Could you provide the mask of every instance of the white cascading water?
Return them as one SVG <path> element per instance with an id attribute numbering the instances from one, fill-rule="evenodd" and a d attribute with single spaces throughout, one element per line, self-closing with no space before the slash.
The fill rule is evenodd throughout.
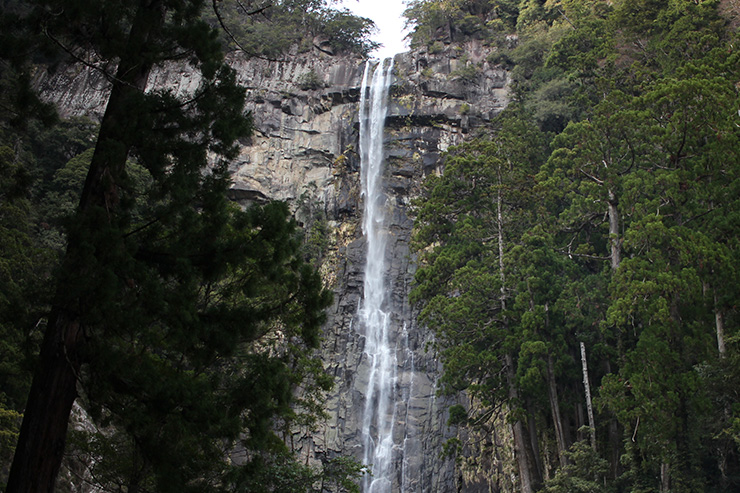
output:
<path id="1" fill-rule="evenodd" d="M 364 350 L 369 366 L 368 382 L 364 412 L 362 420 L 363 462 L 371 466 L 372 474 L 365 477 L 363 485 L 363 493 L 390 493 L 393 481 L 393 435 L 395 419 L 394 391 L 397 377 L 396 373 L 397 363 L 396 351 L 390 342 L 390 315 L 386 301 L 386 263 L 385 256 L 387 233 L 385 225 L 386 198 L 382 188 L 383 146 L 384 125 L 388 106 L 388 93 L 392 78 L 393 58 L 376 63 L 374 71 L 370 60 L 366 64 L 361 89 L 360 112 L 360 142 L 362 191 L 364 199 L 363 233 L 366 239 L 367 250 L 364 281 L 364 294 L 359 314 L 365 333 L 365 345 Z"/>

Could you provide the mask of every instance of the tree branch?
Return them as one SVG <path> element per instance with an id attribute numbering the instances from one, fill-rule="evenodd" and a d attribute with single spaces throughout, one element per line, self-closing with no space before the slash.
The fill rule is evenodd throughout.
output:
<path id="1" fill-rule="evenodd" d="M 128 86 L 133 87 L 131 84 L 122 80 L 106 70 L 84 59 L 75 53 L 69 48 L 54 36 L 44 27 L 43 31 L 45 35 L 70 56 L 87 67 L 99 72 L 103 74 L 109 82 L 117 82 Z"/>
<path id="2" fill-rule="evenodd" d="M 274 59 L 260 55 L 243 47 L 228 28 L 218 8 L 218 3 L 222 0 L 212 0 L 212 6 L 220 26 L 235 45 L 242 51 L 252 57 L 274 62 L 287 61 L 284 59 Z M 246 12 L 247 15 L 255 15 L 263 12 L 272 5 L 268 4 L 252 12 Z"/>
<path id="3" fill-rule="evenodd" d="M 603 185 L 604 183 L 603 181 L 588 173 L 582 168 L 579 168 L 579 171 L 595 182 L 600 185 Z"/>
<path id="4" fill-rule="evenodd" d="M 592 255 L 586 254 L 574 253 L 571 251 L 567 251 L 563 249 L 558 249 L 557 251 L 564 254 L 568 255 L 570 257 L 574 256 L 596 260 L 608 260 L 611 258 L 607 256 L 602 256 Z"/>

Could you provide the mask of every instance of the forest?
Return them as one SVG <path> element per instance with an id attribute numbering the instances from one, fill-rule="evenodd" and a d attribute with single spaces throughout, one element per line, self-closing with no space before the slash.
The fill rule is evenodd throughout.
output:
<path id="1" fill-rule="evenodd" d="M 728 492 L 740 489 L 740 355 L 738 351 L 740 172 L 740 16 L 736 3 L 724 1 L 644 0 L 451 1 L 412 1 L 405 14 L 414 26 L 411 45 L 437 51 L 447 44 L 473 39 L 496 46 L 488 62 L 505 64 L 510 70 L 514 98 L 504 113 L 476 136 L 446 154 L 443 173 L 428 176 L 415 206 L 414 246 L 420 261 L 411 298 L 420 308 L 420 320 L 435 332 L 444 367 L 444 392 L 469 395 L 470 403 L 452 407 L 449 422 L 478 432 L 471 437 L 494 434 L 497 425 L 509 423 L 520 492 Z M 449 454 L 458 455 L 471 444 L 456 438 L 447 443 Z M 510 480 L 500 474 L 495 486 L 511 488 Z"/>
<path id="2" fill-rule="evenodd" d="M 0 483 L 9 492 L 66 491 L 56 482 L 70 456 L 87 462 L 97 485 L 109 492 L 293 492 L 356 491 L 364 466 L 347 457 L 328 458 L 319 469 L 296 460 L 279 433 L 294 426 L 310 428 L 323 417 L 323 395 L 333 384 L 316 352 L 331 293 L 321 284 L 310 243 L 284 203 L 268 203 L 243 210 L 228 200 L 229 162 L 254 128 L 253 115 L 243 112 L 245 93 L 224 57 L 234 49 L 265 60 L 310 51 L 318 38 L 333 53 L 364 57 L 373 49 L 372 23 L 323 0 L 3 0 L 0 15 Z M 436 334 L 436 348 L 444 367 L 441 393 L 467 399 L 449 409 L 449 426 L 470 432 L 447 441 L 447 456 L 461 458 L 474 438 L 511 430 L 515 477 L 498 472 L 489 479 L 498 491 L 565 493 L 731 492 L 740 490 L 740 178 L 740 10 L 736 0 L 409 0 L 406 12 L 412 49 L 434 53 L 473 40 L 493 48 L 488 62 L 508 69 L 512 101 L 502 114 L 443 157 L 443 172 L 428 176 L 414 205 L 414 249 L 418 263 L 412 295 L 422 325 Z M 112 94 L 102 120 L 63 119 L 32 90 L 35 73 L 77 63 L 106 75 Z M 203 81 L 192 95 L 143 90 L 153 68 L 172 62 L 188 65 Z M 84 409 L 95 428 L 73 429 L 68 423 Z M 471 63 L 464 68 L 471 76 L 481 68 Z M 480 451 L 498 459 L 498 448 Z"/>

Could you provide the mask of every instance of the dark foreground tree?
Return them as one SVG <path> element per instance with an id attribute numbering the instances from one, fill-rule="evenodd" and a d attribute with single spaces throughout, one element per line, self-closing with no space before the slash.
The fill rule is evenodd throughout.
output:
<path id="1" fill-rule="evenodd" d="M 288 420 L 295 415 L 290 406 L 294 387 L 308 378 L 308 387 L 319 390 L 329 385 L 307 353 L 318 341 L 317 332 L 330 297 L 313 271 L 302 263 L 294 224 L 285 205 L 275 204 L 243 212 L 228 203 L 224 193 L 229 183 L 226 161 L 235 154 L 235 141 L 251 132 L 250 116 L 243 113 L 244 91 L 236 83 L 234 73 L 224 64 L 216 33 L 200 18 L 203 2 L 196 0 L 77 0 L 35 1 L 20 5 L 9 1 L 2 20 L 17 19 L 14 42 L 26 36 L 27 46 L 43 48 L 44 56 L 58 57 L 62 52 L 106 72 L 112 89 L 78 207 L 67 228 L 67 247 L 55 279 L 55 292 L 7 486 L 7 492 L 52 492 L 65 449 L 69 417 L 76 398 L 84 400 L 97 423 L 125 436 L 110 444 L 122 443 L 136 459 L 121 481 L 128 491 L 216 491 L 229 486 L 227 454 L 240 438 L 247 451 L 245 463 L 260 463 L 260 454 L 281 451 L 281 444 L 270 431 L 276 416 Z M 174 94 L 165 90 L 144 91 L 151 69 L 171 61 L 188 65 L 200 76 L 200 85 L 192 94 Z M 17 58 L 5 67 L 22 74 L 23 60 Z"/>

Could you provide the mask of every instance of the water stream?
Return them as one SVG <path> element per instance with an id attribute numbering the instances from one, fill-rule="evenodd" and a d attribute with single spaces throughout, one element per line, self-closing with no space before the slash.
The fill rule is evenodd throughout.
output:
<path id="1" fill-rule="evenodd" d="M 385 212 L 387 199 L 382 186 L 382 172 L 384 161 L 383 134 L 388 105 L 388 93 L 392 78 L 393 58 L 376 63 L 367 61 L 362 82 L 360 108 L 360 143 L 362 191 L 364 199 L 363 233 L 366 239 L 367 250 L 364 281 L 364 294 L 359 314 L 365 334 L 365 355 L 369 368 L 368 382 L 362 422 L 363 462 L 371 466 L 372 474 L 365 477 L 363 484 L 363 493 L 389 493 L 393 487 L 394 465 L 394 428 L 396 421 L 395 391 L 397 383 L 397 351 L 391 341 L 397 339 L 391 336 L 391 314 L 387 298 L 386 257 L 387 232 Z"/>

